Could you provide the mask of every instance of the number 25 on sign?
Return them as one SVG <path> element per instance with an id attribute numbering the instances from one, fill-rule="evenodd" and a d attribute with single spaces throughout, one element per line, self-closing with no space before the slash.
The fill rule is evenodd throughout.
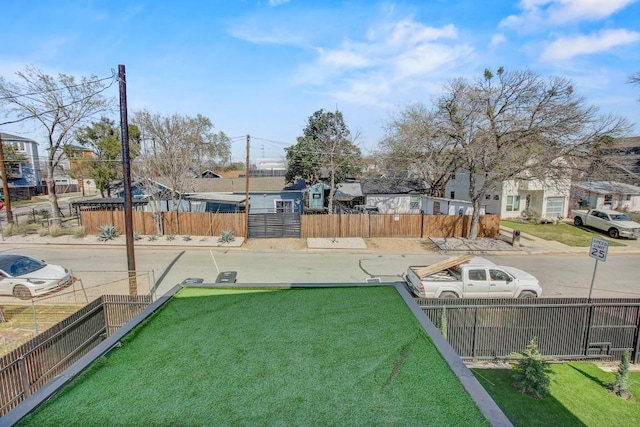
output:
<path id="1" fill-rule="evenodd" d="M 608 250 L 608 241 L 596 238 L 592 238 L 592 241 L 590 249 L 589 256 L 593 258 L 600 261 L 606 261 L 607 254 Z"/>

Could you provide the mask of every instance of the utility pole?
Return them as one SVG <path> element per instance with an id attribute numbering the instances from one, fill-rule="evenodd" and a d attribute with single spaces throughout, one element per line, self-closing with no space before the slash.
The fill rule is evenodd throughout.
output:
<path id="1" fill-rule="evenodd" d="M 126 91 L 126 74 L 124 65 L 118 65 L 118 72 L 120 103 L 120 121 L 122 145 L 123 169 L 123 181 L 125 197 L 124 206 L 126 246 L 129 283 L 129 295 L 137 295 L 137 285 L 133 233 L 132 204 L 131 176 L 128 125 Z"/>
<path id="2" fill-rule="evenodd" d="M 250 171 L 250 163 L 249 165 L 250 157 L 250 135 L 246 135 L 246 155 L 245 178 L 245 235 L 245 239 L 248 239 L 249 229 L 249 193 Z"/>
<path id="3" fill-rule="evenodd" d="M 11 207 L 7 175 L 5 163 L 4 152 L 4 146 L 2 141 L 1 132 L 0 135 L 0 173 L 2 177 L 2 181 L 4 200 L 5 208 L 6 210 L 7 222 L 11 224 L 14 222 Z"/>

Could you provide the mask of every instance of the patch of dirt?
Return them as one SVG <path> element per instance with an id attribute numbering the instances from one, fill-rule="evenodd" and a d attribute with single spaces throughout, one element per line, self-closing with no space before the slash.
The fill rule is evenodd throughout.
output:
<path id="1" fill-rule="evenodd" d="M 369 250 L 386 253 L 411 253 L 434 252 L 439 252 L 439 248 L 429 239 L 409 238 L 366 238 L 365 241 Z"/>
<path id="2" fill-rule="evenodd" d="M 288 238 L 270 238 L 258 239 L 255 238 L 246 240 L 243 244 L 243 248 L 251 250 L 274 250 L 289 251 L 306 250 L 307 248 L 306 239 Z"/>

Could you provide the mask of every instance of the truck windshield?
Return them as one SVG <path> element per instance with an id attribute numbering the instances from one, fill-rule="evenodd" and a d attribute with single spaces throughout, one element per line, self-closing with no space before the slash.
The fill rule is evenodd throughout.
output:
<path id="1" fill-rule="evenodd" d="M 630 221 L 629 217 L 627 215 L 623 214 L 614 214 L 610 215 L 611 219 L 615 221 Z"/>

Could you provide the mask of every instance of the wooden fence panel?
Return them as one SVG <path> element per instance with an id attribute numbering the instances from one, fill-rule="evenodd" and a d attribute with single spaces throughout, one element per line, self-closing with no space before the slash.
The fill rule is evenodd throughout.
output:
<path id="1" fill-rule="evenodd" d="M 369 215 L 369 220 L 370 224 L 369 231 L 369 237 L 384 237 L 407 238 L 418 238 L 422 237 L 422 215 L 410 214 L 395 214 L 381 215 Z"/>
<path id="2" fill-rule="evenodd" d="M 467 231 L 470 223 L 470 216 L 435 215 L 425 215 L 423 218 L 423 238 L 434 237 L 439 238 L 448 237 L 465 237 L 469 236 Z"/>
<path id="3" fill-rule="evenodd" d="M 338 215 L 302 215 L 300 218 L 301 234 L 301 238 L 319 238 L 340 237 L 340 230 L 338 226 Z"/>
<path id="4" fill-rule="evenodd" d="M 500 235 L 500 216 L 496 215 L 485 215 L 480 217 L 480 224 L 478 236 L 481 237 L 494 238 L 498 238 Z"/>

